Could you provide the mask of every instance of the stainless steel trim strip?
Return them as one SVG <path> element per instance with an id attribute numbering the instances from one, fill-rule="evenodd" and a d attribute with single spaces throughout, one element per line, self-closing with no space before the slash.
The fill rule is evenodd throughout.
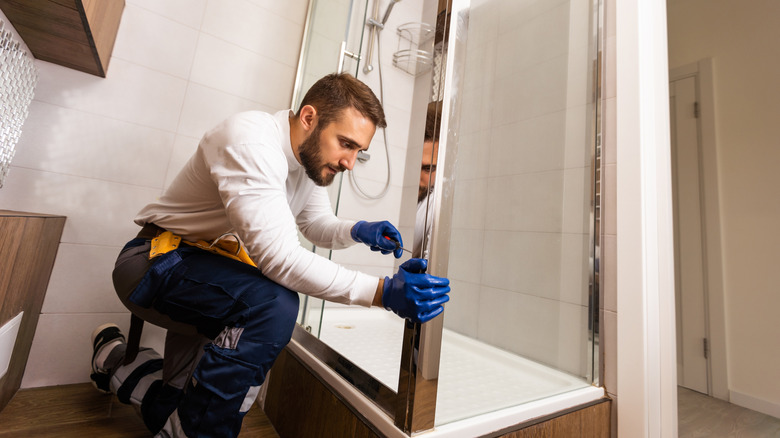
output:
<path id="1" fill-rule="evenodd" d="M 603 368 L 598 362 L 603 344 L 600 340 L 602 323 L 599 316 L 601 304 L 601 278 L 598 272 L 601 266 L 602 228 L 603 173 L 602 154 L 602 133 L 605 122 L 603 116 L 602 100 L 603 72 L 603 35 L 602 31 L 603 15 L 603 2 L 599 0 L 591 0 L 591 23 L 593 40 L 589 48 L 593 67 L 590 73 L 594 76 L 591 85 L 593 89 L 591 94 L 593 101 L 592 115 L 593 121 L 588 125 L 592 131 L 588 132 L 591 142 L 591 203 L 589 237 L 590 250 L 589 289 L 589 323 L 590 329 L 587 349 L 588 373 L 591 383 L 598 386 L 602 380 L 601 375 Z"/>
<path id="2" fill-rule="evenodd" d="M 459 130 L 460 110 L 459 99 L 451 99 L 459 92 L 464 63 L 455 64 L 456 60 L 465 59 L 468 18 L 466 13 L 470 5 L 470 0 L 452 0 L 444 9 L 439 11 L 435 28 L 443 30 L 442 40 L 443 52 L 447 53 L 446 64 L 442 69 L 439 84 L 445 84 L 441 106 L 441 120 L 437 164 L 438 172 L 434 194 L 431 241 L 422 243 L 430 249 L 428 272 L 438 276 L 447 276 L 454 187 L 455 160 L 457 153 L 457 135 Z M 434 428 L 443 325 L 445 313 L 424 324 L 406 323 L 398 390 L 399 398 L 396 410 L 396 426 L 410 435 Z"/>

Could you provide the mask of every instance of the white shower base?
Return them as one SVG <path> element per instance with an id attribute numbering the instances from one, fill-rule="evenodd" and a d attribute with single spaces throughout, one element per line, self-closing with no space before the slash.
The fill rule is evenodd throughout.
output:
<path id="1" fill-rule="evenodd" d="M 602 389 L 593 387 L 584 380 L 445 329 L 442 340 L 442 350 L 436 410 L 436 427 L 460 420 L 582 389 L 596 389 L 597 398 L 604 394 Z M 397 390 L 403 330 L 403 321 L 391 313 L 381 309 L 326 308 L 323 315 L 320 338 L 332 348 L 393 390 Z"/>

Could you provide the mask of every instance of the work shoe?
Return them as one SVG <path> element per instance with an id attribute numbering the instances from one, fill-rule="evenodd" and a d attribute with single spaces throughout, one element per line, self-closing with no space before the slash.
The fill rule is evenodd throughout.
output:
<path id="1" fill-rule="evenodd" d="M 125 338 L 116 324 L 108 323 L 97 327 L 92 334 L 93 353 L 92 362 L 92 373 L 89 377 L 93 380 L 93 385 L 99 390 L 110 393 L 110 373 L 115 366 L 119 363 L 124 356 L 126 348 L 126 343 Z"/>

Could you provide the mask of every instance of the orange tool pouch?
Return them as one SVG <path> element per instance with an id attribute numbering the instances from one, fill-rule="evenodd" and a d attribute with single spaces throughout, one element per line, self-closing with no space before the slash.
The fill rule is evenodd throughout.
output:
<path id="1" fill-rule="evenodd" d="M 256 268 L 256 264 L 251 259 L 243 246 L 238 240 L 229 240 L 224 238 L 231 236 L 235 236 L 231 233 L 226 233 L 211 242 L 201 240 L 194 242 L 187 241 L 169 231 L 164 231 L 156 237 L 151 240 L 151 247 L 149 255 L 150 260 L 168 252 L 177 249 L 182 242 L 185 244 L 192 246 L 248 264 Z"/>

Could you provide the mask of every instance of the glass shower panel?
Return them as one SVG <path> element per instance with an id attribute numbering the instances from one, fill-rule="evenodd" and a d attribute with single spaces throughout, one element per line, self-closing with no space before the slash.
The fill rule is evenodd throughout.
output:
<path id="1" fill-rule="evenodd" d="M 367 0 L 311 0 L 308 14 L 308 18 L 298 71 L 295 94 L 292 105 L 296 110 L 306 91 L 319 79 L 328 74 L 337 72 L 339 66 L 345 71 L 357 76 L 359 65 L 358 57 L 361 51 L 367 5 Z M 345 51 L 356 55 L 355 57 L 345 56 L 341 59 L 342 43 Z"/>
<path id="2" fill-rule="evenodd" d="M 452 286 L 451 299 L 445 310 L 435 424 L 442 424 L 592 385 L 595 300 L 591 299 L 593 158 L 596 113 L 594 79 L 598 22 L 597 3 L 562 0 L 475 0 L 455 2 L 469 6 L 454 10 L 451 24 L 459 27 L 458 43 L 466 47 L 450 54 L 456 78 L 445 89 L 444 101 L 449 103 L 445 169 L 439 168 L 442 185 L 442 220 L 448 223 L 433 238 L 432 262 L 436 257 L 436 245 L 448 245 L 446 271 Z M 448 200 L 453 214 L 445 217 Z"/>
<path id="3" fill-rule="evenodd" d="M 368 0 L 311 0 L 308 13 L 306 28 L 296 81 L 296 85 L 291 108 L 297 110 L 307 90 L 318 80 L 324 76 L 341 70 L 357 76 L 364 29 L 365 18 Z M 308 331 L 319 336 L 324 305 L 322 300 L 307 296 L 301 295 L 298 322 Z M 338 213 L 339 198 L 343 181 L 343 173 L 327 188 L 334 212 Z M 330 251 L 315 246 L 299 232 L 299 239 L 303 246 L 322 256 L 330 258 Z"/>

